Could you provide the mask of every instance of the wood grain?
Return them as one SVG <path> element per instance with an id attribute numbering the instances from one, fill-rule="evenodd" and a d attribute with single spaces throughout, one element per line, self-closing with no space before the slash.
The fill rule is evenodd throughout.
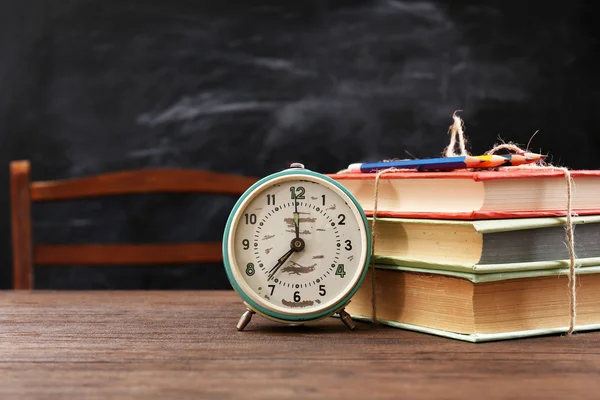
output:
<path id="1" fill-rule="evenodd" d="M 61 180 L 33 182 L 31 186 L 31 197 L 34 202 L 65 200 L 93 197 L 116 195 L 151 193 L 167 193 L 171 192 L 188 193 L 203 193 L 239 195 L 256 182 L 256 178 L 218 173 L 210 171 L 165 168 L 161 169 L 147 169 L 109 173 L 86 177 Z"/>
<path id="2" fill-rule="evenodd" d="M 30 163 L 27 161 L 17 161 L 10 164 L 11 215 L 12 252 L 13 260 L 13 287 L 16 289 L 24 289 L 31 288 L 33 277 L 31 210 L 30 183 Z"/>
<path id="3" fill-rule="evenodd" d="M 307 326 L 288 327 L 255 316 L 245 332 L 237 332 L 234 326 L 244 308 L 236 294 L 232 292 L 0 292 L 0 399 L 37 398 L 49 399 L 70 397 L 85 398 L 195 399 L 202 398 L 228 399 L 333 398 L 597 398 L 600 385 L 600 333 L 577 334 L 571 337 L 553 336 L 489 343 L 472 344 L 390 328 L 361 323 L 352 333 L 337 319 L 329 318 Z"/>
<path id="4" fill-rule="evenodd" d="M 150 244 L 108 245 L 103 244 L 81 245 L 34 245 L 34 255 L 37 265 L 106 265 L 115 264 L 128 265 L 153 264 L 206 263 L 222 261 L 222 250 L 220 242 L 203 243 Z"/>

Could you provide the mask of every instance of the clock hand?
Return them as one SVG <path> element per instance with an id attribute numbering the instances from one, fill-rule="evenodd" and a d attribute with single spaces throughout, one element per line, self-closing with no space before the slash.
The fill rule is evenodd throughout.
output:
<path id="1" fill-rule="evenodd" d="M 278 270 L 287 260 L 295 251 L 295 250 L 296 249 L 292 248 L 287 252 L 283 255 L 283 256 L 279 258 L 277 263 L 269 272 L 268 281 L 270 281 L 274 276 L 274 275 Z"/>
<path id="2" fill-rule="evenodd" d="M 299 215 L 297 207 L 298 203 L 296 200 L 297 199 L 294 199 L 295 211 L 294 209 L 293 217 L 295 228 L 296 239 L 297 238 L 299 238 Z"/>
<path id="3" fill-rule="evenodd" d="M 298 209 L 298 202 L 294 198 L 294 210 L 293 217 L 296 237 L 291 241 L 291 247 L 296 251 L 303 251 L 305 247 L 305 242 L 300 236 L 299 223 L 300 219 Z"/>
<path id="4" fill-rule="evenodd" d="M 271 273 L 278 267 L 287 260 L 295 250 L 295 249 L 292 248 L 282 256 L 279 258 L 277 264 L 268 272 Z"/>

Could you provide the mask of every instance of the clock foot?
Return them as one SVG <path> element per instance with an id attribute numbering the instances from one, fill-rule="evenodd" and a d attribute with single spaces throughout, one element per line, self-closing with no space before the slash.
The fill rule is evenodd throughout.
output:
<path id="1" fill-rule="evenodd" d="M 350 315 L 343 309 L 338 313 L 342 321 L 350 330 L 354 330 L 356 326 Z"/>
<path id="2" fill-rule="evenodd" d="M 236 326 L 237 330 L 241 331 L 247 326 L 255 312 L 249 309 L 247 309 L 242 315 Z"/>

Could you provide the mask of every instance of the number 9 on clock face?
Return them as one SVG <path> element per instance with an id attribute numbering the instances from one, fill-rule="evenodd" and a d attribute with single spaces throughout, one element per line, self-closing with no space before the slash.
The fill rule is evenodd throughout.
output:
<path id="1" fill-rule="evenodd" d="M 223 244 L 224 263 L 229 280 L 251 310 L 277 321 L 295 323 L 313 320 L 330 315 L 343 307 L 357 290 L 364 277 L 370 255 L 370 238 L 364 213 L 352 195 L 337 182 L 323 175 L 308 170 L 292 168 L 269 176 L 258 182 L 241 197 L 232 211 L 226 226 Z"/>

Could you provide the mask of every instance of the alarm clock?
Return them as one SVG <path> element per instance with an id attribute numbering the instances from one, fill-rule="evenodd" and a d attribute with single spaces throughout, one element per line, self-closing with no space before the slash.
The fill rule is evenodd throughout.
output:
<path id="1" fill-rule="evenodd" d="M 237 325 L 237 330 L 243 330 L 255 313 L 275 321 L 295 325 L 317 320 L 337 313 L 348 328 L 354 329 L 355 325 L 344 308 L 361 284 L 366 274 L 371 254 L 371 240 L 366 216 L 356 199 L 339 183 L 325 175 L 305 169 L 303 165 L 295 163 L 290 168 L 270 175 L 258 181 L 241 196 L 232 209 L 225 228 L 223 243 L 223 257 L 225 269 L 231 285 L 242 298 L 246 308 Z"/>

